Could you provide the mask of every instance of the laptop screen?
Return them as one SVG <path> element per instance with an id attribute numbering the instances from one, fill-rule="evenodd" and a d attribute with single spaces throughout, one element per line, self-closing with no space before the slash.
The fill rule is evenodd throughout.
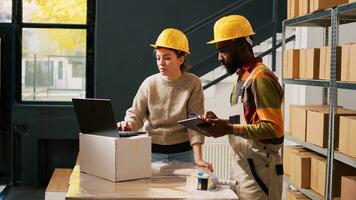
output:
<path id="1" fill-rule="evenodd" d="M 107 135 L 106 133 L 114 131 L 117 132 L 117 128 L 115 119 L 110 99 L 93 99 L 89 98 L 85 99 L 81 99 L 73 98 L 72 100 L 79 125 L 81 133 L 101 135 Z"/>

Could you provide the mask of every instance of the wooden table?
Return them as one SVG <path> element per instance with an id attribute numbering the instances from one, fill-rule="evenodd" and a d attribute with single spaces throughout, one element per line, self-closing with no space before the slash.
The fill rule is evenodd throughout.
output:
<path id="1" fill-rule="evenodd" d="M 80 172 L 79 165 L 75 166 L 71 175 L 69 183 L 69 187 L 66 199 L 70 200 L 89 199 L 159 199 L 163 198 L 182 199 L 239 199 L 230 188 L 219 186 L 215 189 L 206 191 L 195 190 L 194 185 L 193 178 L 190 177 L 191 173 L 195 173 L 199 171 L 206 171 L 206 169 L 197 167 L 192 163 L 165 163 L 157 162 L 152 164 L 152 177 L 148 179 L 143 179 L 120 182 L 114 182 L 84 173 Z"/>

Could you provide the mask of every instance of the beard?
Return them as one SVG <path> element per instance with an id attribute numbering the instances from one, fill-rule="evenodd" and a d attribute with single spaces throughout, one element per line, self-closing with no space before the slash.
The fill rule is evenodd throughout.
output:
<path id="1" fill-rule="evenodd" d="M 234 56 L 233 56 L 231 60 L 227 62 L 226 61 L 222 61 L 221 64 L 224 65 L 224 66 L 227 71 L 229 75 L 231 75 L 235 73 L 236 73 L 237 69 L 241 68 L 242 67 L 241 62 L 237 55 L 236 55 Z"/>

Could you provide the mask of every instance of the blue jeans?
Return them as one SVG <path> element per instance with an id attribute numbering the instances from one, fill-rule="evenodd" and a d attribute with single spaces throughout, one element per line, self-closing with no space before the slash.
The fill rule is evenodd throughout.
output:
<path id="1" fill-rule="evenodd" d="M 194 158 L 194 154 L 192 150 L 187 151 L 178 153 L 167 154 L 161 153 L 152 153 L 152 162 L 163 161 L 173 161 L 190 162 L 195 162 Z"/>

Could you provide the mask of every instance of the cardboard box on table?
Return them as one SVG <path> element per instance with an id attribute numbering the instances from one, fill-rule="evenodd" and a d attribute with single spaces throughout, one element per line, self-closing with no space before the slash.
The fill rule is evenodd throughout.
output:
<path id="1" fill-rule="evenodd" d="M 113 181 L 120 181 L 144 178 L 148 178 L 151 177 L 151 137 L 146 135 L 142 135 L 124 138 L 119 138 L 88 134 L 84 134 L 80 133 L 80 171 L 106 179 Z"/>
<path id="2" fill-rule="evenodd" d="M 343 176 L 341 182 L 341 200 L 355 200 L 356 196 L 356 176 Z"/>
<path id="3" fill-rule="evenodd" d="M 321 156 L 314 156 L 312 157 L 311 158 L 311 169 L 310 186 L 312 190 L 316 192 L 322 196 L 324 196 L 326 176 L 325 178 L 326 170 L 326 165 L 327 161 L 325 157 Z M 333 196 L 336 197 L 340 197 L 341 189 L 341 177 L 344 176 L 352 176 L 356 175 L 356 168 L 354 168 L 338 161 L 334 161 L 333 182 L 332 186 Z"/>
<path id="4" fill-rule="evenodd" d="M 327 109 L 321 109 L 317 110 L 308 110 L 307 117 L 307 142 L 314 144 L 321 147 L 325 148 L 327 147 L 328 133 L 329 114 L 329 110 Z M 335 114 L 335 122 L 334 126 L 335 130 L 334 129 L 335 137 L 335 148 L 339 147 L 339 122 L 340 116 L 356 116 L 356 111 L 354 110 L 345 109 L 341 108 L 337 108 L 337 112 Z"/>
<path id="5" fill-rule="evenodd" d="M 340 119 L 339 141 L 339 151 L 354 158 L 356 158 L 356 116 L 341 116 Z"/>

